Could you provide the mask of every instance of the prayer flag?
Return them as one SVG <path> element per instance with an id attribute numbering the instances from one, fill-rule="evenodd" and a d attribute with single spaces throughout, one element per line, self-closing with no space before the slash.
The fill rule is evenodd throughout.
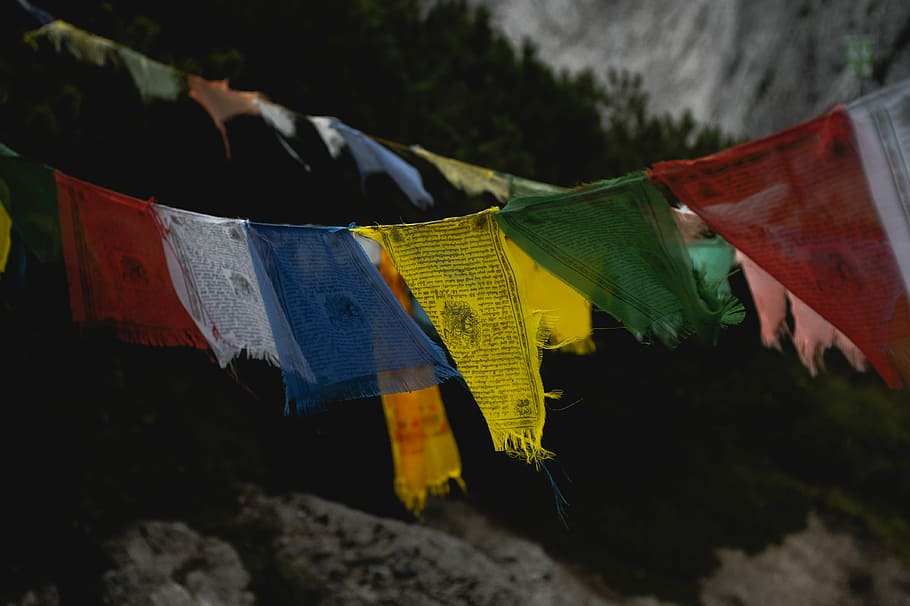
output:
<path id="1" fill-rule="evenodd" d="M 730 243 L 841 332 L 860 349 L 889 386 L 898 388 L 910 380 L 910 312 L 899 266 L 871 195 L 849 115 L 839 106 L 823 116 L 766 137 L 701 159 L 657 163 L 650 176 L 664 185 Z"/>
<path id="2" fill-rule="evenodd" d="M 185 346 L 207 349 L 207 342 L 181 304 L 170 279 L 160 234 L 151 210 L 151 204 L 67 176 L 58 171 L 56 175 L 59 198 L 60 227 L 73 321 L 83 328 L 110 328 L 116 337 L 125 341 L 144 345 Z"/>
<path id="3" fill-rule="evenodd" d="M 5 207 L 14 227 L 29 250 L 42 262 L 52 262 L 60 257 L 60 229 L 57 206 L 57 187 L 54 176 L 54 170 L 46 165 L 24 159 L 5 145 L 0 144 L 0 183 L 5 194 L 0 201 Z"/>
<path id="4" fill-rule="evenodd" d="M 526 289 L 528 302 L 533 312 L 542 314 L 542 321 L 549 334 L 549 347 L 581 355 L 591 353 L 596 349 L 591 336 L 592 332 L 591 303 L 586 298 L 538 264 L 510 239 L 506 238 L 507 249 L 520 284 Z"/>
<path id="5" fill-rule="evenodd" d="M 414 206 L 421 209 L 427 209 L 435 204 L 432 195 L 424 189 L 423 183 L 419 171 L 396 154 L 357 130 L 337 120 L 330 123 L 332 127 L 342 136 L 355 159 L 363 184 L 368 175 L 376 173 L 387 173 L 409 199 Z"/>
<path id="6" fill-rule="evenodd" d="M 654 335 L 670 347 L 694 333 L 714 343 L 720 327 L 741 322 L 743 308 L 735 298 L 716 284 L 709 284 L 695 271 L 668 204 L 642 174 L 636 173 L 622 178 L 604 181 L 560 194 L 515 198 L 495 216 L 503 229 L 529 256 L 621 322 L 641 340 Z"/>
<path id="7" fill-rule="evenodd" d="M 436 328 L 486 420 L 495 450 L 523 457 L 529 462 L 552 456 L 540 445 L 545 417 L 544 392 L 539 372 L 540 348 L 547 336 L 540 333 L 541 315 L 532 313 L 525 296 L 519 288 L 516 274 L 505 247 L 504 237 L 493 217 L 494 208 L 476 214 L 423 223 L 358 228 L 358 232 L 379 239 L 413 294 Z"/>
<path id="8" fill-rule="evenodd" d="M 363 398 L 430 387 L 458 374 L 447 362 L 444 352 L 427 337 L 401 307 L 375 267 L 347 229 L 329 227 L 274 225 L 246 222 L 246 227 L 255 270 L 276 344 L 286 391 L 287 412 L 294 405 L 298 413 L 310 412 L 327 401 Z"/>
<path id="9" fill-rule="evenodd" d="M 394 468 L 394 486 L 396 494 L 406 507 L 416 515 L 421 515 L 428 493 L 441 494 L 448 492 L 450 480 L 454 480 L 464 489 L 464 483 L 461 477 L 461 461 L 457 445 L 449 425 L 438 385 L 411 392 L 386 394 L 382 395 L 382 404 L 389 434 Z M 388 255 L 375 241 L 360 237 L 361 244 L 366 249 L 370 244 L 379 249 L 375 263 L 384 279 L 407 314 L 413 314 L 412 299 L 406 285 Z"/>
<path id="10" fill-rule="evenodd" d="M 239 115 L 260 115 L 260 106 L 256 103 L 259 93 L 246 91 L 237 91 L 230 88 L 227 80 L 210 81 L 193 74 L 188 74 L 187 79 L 189 87 L 189 96 L 198 102 L 209 114 L 222 137 L 227 158 L 231 158 L 231 152 L 225 124 L 228 120 Z"/>
<path id="11" fill-rule="evenodd" d="M 278 355 L 255 272 L 242 220 L 215 217 L 155 204 L 153 209 L 162 233 L 169 273 L 178 297 L 207 341 L 221 367 L 226 367 L 232 359 L 242 354 L 278 365 Z"/>
<path id="12" fill-rule="evenodd" d="M 500 202 L 505 203 L 510 196 L 510 183 L 509 179 L 493 170 L 477 166 L 439 155 L 429 151 L 417 145 L 412 145 L 410 149 L 414 153 L 432 163 L 452 185 L 462 190 L 469 195 L 478 196 L 486 192 L 490 193 Z"/>
<path id="13" fill-rule="evenodd" d="M 5 271 L 11 244 L 11 232 L 12 222 L 2 202 L 5 196 L 0 190 L 0 274 Z"/>
<path id="14" fill-rule="evenodd" d="M 865 370 L 867 363 L 865 356 L 845 335 L 823 318 L 745 255 L 737 250 L 736 259 L 742 268 L 752 295 L 759 321 L 762 341 L 766 347 L 781 350 L 780 338 L 790 336 L 803 363 L 814 377 L 823 365 L 825 352 L 828 348 L 837 347 L 856 370 Z M 787 322 L 787 303 L 789 299 L 793 323 L 792 333 Z"/>

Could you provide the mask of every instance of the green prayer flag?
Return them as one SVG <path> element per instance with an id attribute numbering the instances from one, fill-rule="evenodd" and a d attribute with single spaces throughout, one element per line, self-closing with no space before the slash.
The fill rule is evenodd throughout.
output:
<path id="1" fill-rule="evenodd" d="M 675 221 L 670 206 L 642 173 L 633 173 L 621 178 L 597 182 L 569 192 L 512 199 L 496 216 L 504 232 L 541 265 L 586 296 L 599 308 L 613 316 L 642 341 L 655 337 L 671 348 L 694 333 L 714 343 L 722 326 L 740 323 L 744 316 L 744 307 L 730 292 L 725 279 L 717 280 L 719 272 L 703 267 L 697 272 Z"/>
<path id="2" fill-rule="evenodd" d="M 57 191 L 54 170 L 46 165 L 26 160 L 10 148 L 0 143 L 0 180 L 3 184 L 2 189 L 7 192 L 2 201 L 12 221 L 13 227 L 19 234 L 27 247 L 42 263 L 58 259 L 61 251 L 60 232 L 57 204 Z"/>
<path id="3" fill-rule="evenodd" d="M 520 177 L 513 175 L 508 175 L 510 190 L 510 198 L 559 193 L 569 190 L 566 188 L 557 186 Z"/>

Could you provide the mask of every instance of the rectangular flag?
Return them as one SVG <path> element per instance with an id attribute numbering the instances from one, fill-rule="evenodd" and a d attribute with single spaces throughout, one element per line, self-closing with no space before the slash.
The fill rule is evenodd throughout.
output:
<path id="1" fill-rule="evenodd" d="M 118 339 L 138 344 L 169 346 L 185 346 L 207 349 L 207 342 L 179 300 L 169 275 L 161 237 L 151 209 L 152 204 L 72 178 L 58 171 L 56 175 L 59 209 L 59 219 L 73 322 L 84 328 L 110 328 Z"/>
<path id="2" fill-rule="evenodd" d="M 245 222 L 253 263 L 276 344 L 286 391 L 287 412 L 294 406 L 298 414 L 312 411 L 329 401 L 363 398 L 430 387 L 458 374 L 449 364 L 442 349 L 432 342 L 407 314 L 351 233 L 346 228 L 263 224 Z"/>
<path id="3" fill-rule="evenodd" d="M 242 220 L 216 217 L 156 204 L 153 209 L 162 233 L 169 272 L 178 297 L 208 342 L 220 366 L 225 367 L 236 357 L 243 354 L 251 358 L 265 360 L 277 366 L 279 362 L 276 347 L 255 272 Z"/>

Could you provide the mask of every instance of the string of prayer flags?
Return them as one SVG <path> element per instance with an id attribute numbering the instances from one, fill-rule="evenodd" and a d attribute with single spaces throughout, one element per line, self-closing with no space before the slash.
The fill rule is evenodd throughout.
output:
<path id="1" fill-rule="evenodd" d="M 591 302 L 537 263 L 510 239 L 506 238 L 507 250 L 520 284 L 526 289 L 528 302 L 533 312 L 542 314 L 542 321 L 549 335 L 549 347 L 580 355 L 592 353 L 596 347 L 591 337 L 592 331 Z"/>
<path id="2" fill-rule="evenodd" d="M 544 391 L 539 371 L 541 346 L 546 340 L 539 314 L 534 314 L 519 287 L 516 274 L 505 247 L 504 237 L 493 216 L 496 207 L 475 214 L 424 223 L 361 227 L 357 231 L 380 241 L 422 308 L 433 323 L 487 422 L 494 448 L 534 462 L 553 456 L 540 445 L 545 417 Z"/>
<path id="3" fill-rule="evenodd" d="M 276 366 L 280 363 L 253 264 L 242 220 L 214 217 L 157 204 L 152 207 L 163 238 L 168 270 L 178 297 L 207 341 L 219 365 L 224 368 L 235 358 L 243 354 L 250 358 L 265 360 Z"/>
<path id="4" fill-rule="evenodd" d="M 398 497 L 412 513 L 419 516 L 425 505 L 428 492 L 434 494 L 446 494 L 452 479 L 464 489 L 464 483 L 461 477 L 461 464 L 460 455 L 445 412 L 439 387 L 434 385 L 427 388 L 409 392 L 382 394 L 382 404 L 390 440 L 394 471 L 394 489 Z M 376 242 L 360 237 L 360 244 L 366 248 L 371 244 L 377 248 L 377 259 L 373 262 L 399 302 L 409 315 L 413 315 L 412 299 L 406 285 L 388 255 Z"/>
<path id="5" fill-rule="evenodd" d="M 872 199 L 849 115 L 839 106 L 820 117 L 766 137 L 701 159 L 656 163 L 650 176 L 667 188 L 729 242 L 840 331 L 858 347 L 889 386 L 899 388 L 910 379 L 910 312 L 899 266 Z"/>
<path id="6" fill-rule="evenodd" d="M 655 337 L 672 347 L 691 334 L 698 334 L 713 344 L 721 327 L 741 322 L 744 312 L 742 305 L 718 284 L 708 284 L 695 272 L 669 205 L 640 172 L 625 177 L 603 181 L 560 194 L 515 198 L 495 216 L 508 237 L 514 240 L 529 256 L 615 318 L 640 339 Z"/>
<path id="7" fill-rule="evenodd" d="M 370 397 L 430 387 L 458 374 L 447 362 L 444 352 L 426 336 L 402 308 L 348 229 L 310 226 L 274 225 L 245 222 L 255 271 L 276 344 L 286 393 L 286 411 L 295 410 L 299 414 L 315 411 L 323 402 Z"/>
<path id="8" fill-rule="evenodd" d="M 364 187 L 369 174 L 386 173 L 394 181 L 415 207 L 426 210 L 434 205 L 434 198 L 424 187 L 419 171 L 396 154 L 359 131 L 339 121 L 335 120 L 329 125 L 340 134 L 354 157 L 361 178 L 361 182 Z"/>
<path id="9" fill-rule="evenodd" d="M 0 144 L 0 186 L 4 193 L 0 199 L 16 230 L 29 250 L 42 262 L 49 262 L 60 257 L 60 228 L 58 219 L 57 196 L 57 188 L 54 169 L 43 164 L 25 159 L 5 145 Z"/>
<path id="10" fill-rule="evenodd" d="M 25 39 L 34 45 L 38 39 L 44 37 L 51 41 L 57 52 L 65 48 L 77 59 L 89 62 L 101 68 L 108 63 L 125 67 L 144 102 L 156 99 L 174 101 L 186 90 L 186 80 L 184 74 L 175 68 L 153 60 L 131 49 L 106 38 L 89 33 L 59 19 L 44 25 L 38 29 L 26 34 Z"/>
<path id="11" fill-rule="evenodd" d="M 56 171 L 62 248 L 69 289 L 71 313 L 74 322 L 81 327 L 108 328 L 120 340 L 143 345 L 183 346 L 207 349 L 207 342 L 182 305 L 171 282 L 160 234 L 149 202 L 145 202 L 76 179 Z"/>
<path id="12" fill-rule="evenodd" d="M 759 320 L 761 339 L 766 347 L 781 350 L 781 338 L 791 337 L 801 361 L 814 377 L 823 365 L 825 350 L 836 346 L 855 369 L 862 371 L 868 366 L 865 357 L 849 339 L 740 251 L 736 251 L 736 260 L 743 270 Z M 792 332 L 787 321 L 788 300 L 793 323 Z"/>

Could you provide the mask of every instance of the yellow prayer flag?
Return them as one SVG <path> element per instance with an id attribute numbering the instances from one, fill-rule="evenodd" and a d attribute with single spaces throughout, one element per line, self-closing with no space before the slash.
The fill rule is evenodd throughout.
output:
<path id="1" fill-rule="evenodd" d="M 448 492 L 450 480 L 455 480 L 464 490 L 459 452 L 445 415 L 438 386 L 433 386 L 422 390 L 382 395 L 382 402 L 389 434 L 395 474 L 394 485 L 396 494 L 406 507 L 416 515 L 420 514 L 424 507 L 428 491 L 434 494 L 444 494 Z"/>
<path id="2" fill-rule="evenodd" d="M 470 195 L 480 195 L 485 192 L 491 193 L 500 202 L 508 201 L 510 194 L 510 185 L 508 179 L 496 173 L 495 171 L 442 156 L 415 145 L 411 147 L 411 151 L 432 163 L 452 185 L 461 189 Z"/>
<path id="3" fill-rule="evenodd" d="M 544 392 L 539 372 L 540 358 L 539 346 L 547 337 L 541 333 L 541 314 L 533 314 L 521 289 L 505 248 L 505 238 L 493 217 L 496 207 L 475 214 L 425 223 L 356 228 L 358 232 L 380 241 L 443 340 L 487 422 L 495 449 L 523 457 L 529 462 L 553 456 L 542 448 L 541 440 L 545 416 Z"/>
<path id="4" fill-rule="evenodd" d="M 534 261 L 512 239 L 506 238 L 507 250 L 520 282 L 526 286 L 527 298 L 533 312 L 543 313 L 542 321 L 550 334 L 549 347 L 583 355 L 591 353 L 596 349 L 592 337 L 591 302 L 570 286 Z"/>
<path id="5" fill-rule="evenodd" d="M 444 494 L 448 492 L 450 480 L 455 480 L 464 490 L 464 483 L 461 477 L 461 463 L 459 451 L 447 419 L 439 388 L 435 385 L 428 388 L 409 392 L 386 394 L 381 397 L 390 440 L 394 469 L 394 486 L 396 494 L 406 507 L 416 515 L 420 514 L 424 507 L 428 491 L 434 494 Z M 381 249 L 378 267 L 380 273 L 408 314 L 413 315 L 411 300 L 405 283 L 386 252 Z"/>
<path id="6" fill-rule="evenodd" d="M 11 218 L 7 212 L 4 203 L 3 196 L 0 196 L 0 273 L 4 273 L 8 258 L 9 252 L 11 245 L 11 234 L 12 222 Z M 0 179 L 0 185 L 3 189 L 5 194 L 9 195 L 8 189 Z"/>

